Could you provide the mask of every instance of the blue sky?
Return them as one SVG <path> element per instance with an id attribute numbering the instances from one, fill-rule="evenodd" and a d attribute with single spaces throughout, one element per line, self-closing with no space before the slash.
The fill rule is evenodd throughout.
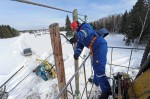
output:
<path id="1" fill-rule="evenodd" d="M 49 25 L 55 22 L 59 23 L 60 26 L 64 26 L 65 24 L 65 20 L 67 15 L 69 15 L 70 20 L 72 21 L 72 14 L 55 10 L 41 7 L 36 6 L 22 3 L 9 0 L 0 0 L 0 24 L 9 25 L 19 30 L 30 29 L 35 29 L 48 28 Z M 87 15 L 88 17 L 88 22 L 99 19 L 103 17 L 105 17 L 109 15 L 123 13 L 127 10 L 129 11 L 137 1 L 138 0 L 28 0 L 31 1 L 36 2 L 51 6 L 64 9 L 66 10 L 73 11 L 74 9 L 78 9 L 78 13 L 80 14 Z M 80 16 L 78 17 L 82 18 L 84 17 Z"/>

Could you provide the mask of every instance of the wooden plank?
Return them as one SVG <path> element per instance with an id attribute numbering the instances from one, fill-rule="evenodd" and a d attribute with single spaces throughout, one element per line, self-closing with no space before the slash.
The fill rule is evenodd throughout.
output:
<path id="1" fill-rule="evenodd" d="M 62 52 L 62 48 L 60 34 L 59 27 L 58 23 L 54 23 L 50 25 L 49 28 L 51 40 L 52 47 L 54 56 L 55 63 L 58 81 L 59 91 L 61 91 L 66 84 L 65 75 L 64 64 Z M 61 99 L 67 99 L 67 91 L 66 91 L 62 94 Z"/>

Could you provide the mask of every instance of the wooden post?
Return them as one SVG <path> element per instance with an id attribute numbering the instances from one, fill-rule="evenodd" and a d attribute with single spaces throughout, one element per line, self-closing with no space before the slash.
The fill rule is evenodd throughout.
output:
<path id="1" fill-rule="evenodd" d="M 76 77 L 75 75 L 75 80 L 76 90 L 75 88 L 76 99 L 79 99 L 79 92 L 80 94 L 79 87 L 79 73 L 77 73 Z M 76 8 L 73 12 L 73 21 L 77 21 L 78 19 L 78 12 Z M 75 73 L 76 72 L 79 66 L 78 65 L 78 60 L 74 60 L 75 69 Z M 77 44 L 74 44 L 74 50 L 76 48 Z M 74 33 L 75 35 L 75 32 Z"/>
<path id="2" fill-rule="evenodd" d="M 51 24 L 49 27 L 50 34 L 52 47 L 54 56 L 55 64 L 57 72 L 58 83 L 59 87 L 59 91 L 61 91 L 64 86 L 66 85 L 65 74 L 64 65 L 62 52 L 62 48 L 60 34 L 59 27 L 58 23 L 53 23 L 55 24 Z M 62 94 L 61 99 L 67 99 L 67 91 L 66 91 Z"/>

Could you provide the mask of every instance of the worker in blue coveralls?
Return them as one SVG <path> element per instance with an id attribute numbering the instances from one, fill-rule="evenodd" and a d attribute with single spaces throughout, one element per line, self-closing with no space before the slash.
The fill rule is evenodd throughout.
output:
<path id="1" fill-rule="evenodd" d="M 102 93 L 99 98 L 100 99 L 108 99 L 109 95 L 111 95 L 111 88 L 105 73 L 105 67 L 107 59 L 106 60 L 107 54 L 107 43 L 105 39 L 103 37 L 107 35 L 98 35 L 98 33 L 94 30 L 93 29 L 91 25 L 87 23 L 82 23 L 81 25 L 78 21 L 74 21 L 71 23 L 71 27 L 73 31 L 76 31 L 76 33 L 73 38 L 70 39 L 70 43 L 72 44 L 77 42 L 77 46 L 75 50 L 74 51 L 74 59 L 77 60 L 81 53 L 84 47 L 84 46 L 90 49 L 90 52 L 92 56 L 92 62 L 94 73 L 94 77 L 93 82 L 94 82 L 96 86 L 100 85 L 102 92 Z"/>

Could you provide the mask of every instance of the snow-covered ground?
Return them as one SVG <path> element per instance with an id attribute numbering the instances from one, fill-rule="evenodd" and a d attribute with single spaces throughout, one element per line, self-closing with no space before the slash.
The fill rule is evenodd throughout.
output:
<path id="1" fill-rule="evenodd" d="M 54 99 L 54 97 L 58 94 L 58 85 L 57 85 L 57 79 L 50 79 L 48 81 L 43 81 L 41 78 L 32 73 L 32 70 L 38 66 L 38 64 L 40 64 L 36 59 L 43 59 L 43 60 L 52 53 L 50 35 L 49 34 L 42 34 L 43 35 L 35 36 L 34 34 L 28 34 L 29 33 L 21 34 L 21 36 L 9 39 L 0 39 L 0 46 L 1 46 L 1 49 L 0 49 L 0 85 L 2 85 L 11 75 L 14 74 L 20 67 L 24 66 L 23 69 L 6 84 L 6 89 L 9 92 L 10 90 L 9 99 L 24 99 L 24 98 L 28 98 L 28 99 Z M 72 45 L 67 42 L 66 39 L 63 36 L 61 36 L 61 40 L 62 40 L 63 58 L 64 58 L 64 64 L 65 64 L 66 81 L 68 81 L 74 73 L 74 59 L 73 59 L 73 48 L 72 48 Z M 112 54 L 112 64 L 128 66 L 131 52 L 129 49 L 113 49 L 113 54 Z M 123 35 L 110 35 L 106 37 L 106 39 L 108 43 L 108 46 L 110 46 L 110 47 L 132 47 L 132 46 L 125 46 L 125 42 L 123 41 L 124 36 Z M 136 68 L 139 67 L 143 51 L 136 51 L 133 50 L 132 56 L 131 59 L 133 60 L 130 62 L 130 66 Z M 127 72 L 127 68 L 123 67 L 114 66 L 112 65 L 112 68 L 111 68 L 111 73 L 117 73 L 117 72 Z M 91 72 L 91 60 L 89 58 L 88 61 L 86 62 L 86 66 L 87 78 L 90 77 L 92 75 L 92 72 Z M 28 48 L 29 46 L 32 50 L 34 52 L 32 56 L 23 56 L 22 53 L 24 48 Z M 80 90 L 83 90 L 83 87 L 84 87 L 84 78 L 83 76 L 84 75 L 83 69 L 80 71 Z M 107 63 L 111 63 L 111 48 L 109 48 L 107 58 Z M 138 70 L 131 70 L 131 69 L 129 69 L 129 73 L 131 76 L 134 77 L 138 71 Z M 81 56 L 87 56 L 87 54 L 89 53 L 89 50 L 87 48 L 84 48 L 84 51 L 83 51 Z M 106 74 L 107 74 L 107 76 L 110 76 L 110 65 L 108 65 L 106 66 Z M 48 60 L 50 63 L 54 64 L 53 56 L 51 56 L 48 58 Z M 17 83 L 18 84 L 19 81 L 23 80 L 17 87 L 15 87 Z M 83 59 L 79 58 L 79 64 L 83 61 Z M 23 79 L 29 74 L 29 76 L 24 81 Z M 72 82 L 73 88 L 74 89 L 74 81 Z M 11 92 L 11 89 L 15 87 Z M 90 87 L 87 89 L 90 90 Z M 61 32 L 61 33 L 65 33 L 65 32 Z M 68 90 L 70 90 L 69 88 Z"/>

